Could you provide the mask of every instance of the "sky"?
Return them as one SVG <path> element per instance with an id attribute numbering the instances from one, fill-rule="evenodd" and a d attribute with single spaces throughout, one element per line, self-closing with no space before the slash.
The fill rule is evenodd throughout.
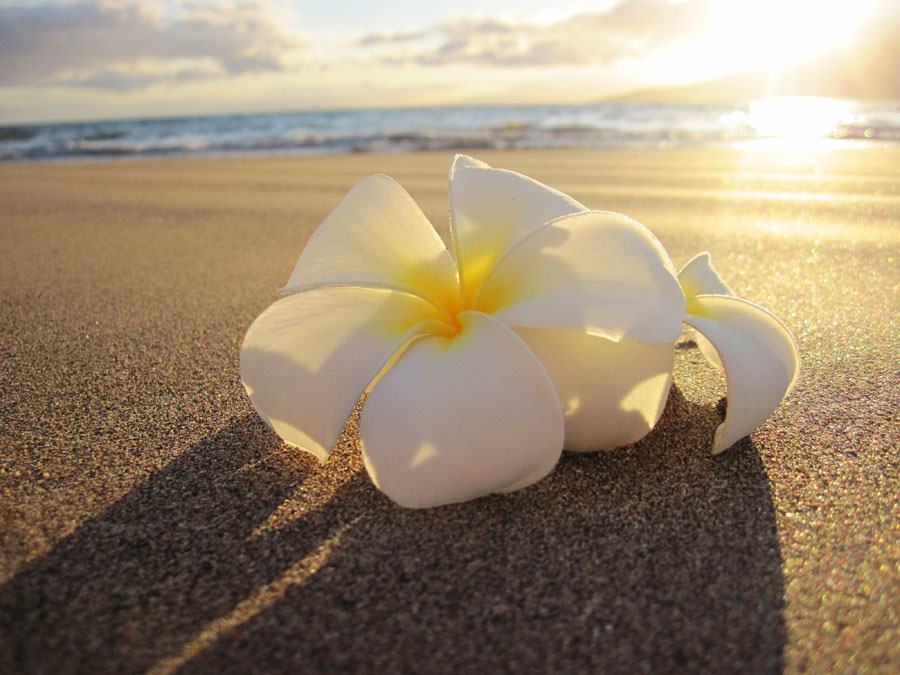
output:
<path id="1" fill-rule="evenodd" d="M 330 108 L 454 104 L 589 102 L 627 91 L 695 82 L 753 69 L 779 67 L 858 38 L 859 27 L 877 15 L 880 0 L 619 0 L 539 2 L 532 0 L 268 0 L 211 2 L 207 0 L 59 0 L 0 3 L 0 121 L 11 122 L 251 112 Z"/>

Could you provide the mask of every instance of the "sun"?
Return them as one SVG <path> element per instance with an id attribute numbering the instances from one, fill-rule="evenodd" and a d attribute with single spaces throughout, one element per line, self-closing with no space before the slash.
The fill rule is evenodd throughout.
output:
<path id="1" fill-rule="evenodd" d="M 874 9 L 875 0 L 722 0 L 716 2 L 709 36 L 718 44 L 723 56 L 728 54 L 743 67 L 776 69 L 798 63 L 819 53 L 851 44 L 858 30 Z"/>

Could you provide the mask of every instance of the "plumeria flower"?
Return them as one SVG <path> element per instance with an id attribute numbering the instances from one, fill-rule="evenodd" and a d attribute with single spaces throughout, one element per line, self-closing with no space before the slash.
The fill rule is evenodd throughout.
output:
<path id="1" fill-rule="evenodd" d="M 698 331 L 697 340 L 698 347 L 711 363 L 725 371 L 728 390 L 726 417 L 714 434 L 713 454 L 721 452 L 754 430 L 780 403 L 794 385 L 799 371 L 799 352 L 795 341 L 789 330 L 773 315 L 761 307 L 734 295 L 712 266 L 709 253 L 701 253 L 688 262 L 679 274 L 679 280 L 686 297 L 685 322 Z"/>
<path id="2" fill-rule="evenodd" d="M 326 459 L 361 393 L 368 393 L 358 429 L 364 463 L 375 485 L 402 506 L 428 507 L 526 487 L 550 473 L 565 446 L 574 451 L 610 449 L 639 440 L 658 420 L 668 393 L 686 303 L 674 267 L 658 241 L 644 226 L 620 214 L 589 210 L 571 198 L 519 174 L 458 155 L 450 173 L 450 220 L 454 257 L 412 199 L 394 180 L 380 174 L 360 181 L 311 236 L 284 290 L 291 294 L 268 307 L 249 328 L 241 350 L 241 379 L 256 410 L 286 442 Z"/>
<path id="3" fill-rule="evenodd" d="M 372 176 L 358 183 L 312 235 L 284 290 L 292 294 L 269 307 L 249 328 L 241 353 L 241 378 L 255 408 L 285 441 L 326 460 L 361 392 L 368 393 L 358 430 L 364 463 L 375 485 L 402 506 L 428 507 L 526 487 L 552 471 L 564 446 L 571 451 L 609 450 L 641 440 L 659 420 L 671 385 L 676 343 L 684 320 L 707 336 L 699 345 L 715 363 L 724 363 L 729 389 L 728 413 L 714 440 L 714 452 L 728 447 L 763 421 L 785 395 L 796 375 L 796 348 L 789 333 L 763 309 L 734 297 L 701 254 L 678 275 L 665 250 L 644 226 L 620 214 L 589 210 L 571 198 L 519 174 L 458 155 L 450 174 L 451 230 L 455 259 L 409 195 L 388 176 Z"/>

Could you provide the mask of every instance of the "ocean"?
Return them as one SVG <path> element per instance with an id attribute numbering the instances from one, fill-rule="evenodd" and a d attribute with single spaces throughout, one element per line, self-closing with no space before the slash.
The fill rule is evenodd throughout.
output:
<path id="1" fill-rule="evenodd" d="M 400 152 L 470 148 L 645 148 L 741 146 L 781 139 L 802 139 L 849 147 L 900 144 L 900 102 L 858 102 L 829 99 L 766 99 L 740 106 L 606 102 L 581 105 L 457 106 L 323 111 L 183 117 L 0 126 L 0 162 L 144 156 L 199 156 L 245 154 L 311 154 L 357 152 Z"/>

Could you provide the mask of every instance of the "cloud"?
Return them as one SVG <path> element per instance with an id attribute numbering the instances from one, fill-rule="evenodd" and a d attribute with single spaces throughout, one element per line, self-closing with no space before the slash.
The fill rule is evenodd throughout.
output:
<path id="1" fill-rule="evenodd" d="M 213 8 L 184 2 L 175 6 L 174 12 L 167 16 L 154 6 L 135 0 L 120 1 L 82 0 L 67 4 L 0 7 L 0 86 L 46 85 L 50 84 L 120 90 L 139 89 L 161 82 L 179 82 L 250 73 L 281 71 L 285 69 L 285 55 L 303 46 L 300 40 L 280 27 L 269 6 L 263 3 L 220 3 Z"/>
<path id="2" fill-rule="evenodd" d="M 464 64 L 501 67 L 609 64 L 624 58 L 644 56 L 655 49 L 686 40 L 705 31 L 712 14 L 712 0 L 622 0 L 605 11 L 582 12 L 550 24 L 505 21 L 490 19 L 461 18 L 443 21 L 424 30 L 387 34 L 382 33 L 362 35 L 356 42 L 357 46 L 377 49 L 386 63 L 431 66 Z"/>
<path id="3" fill-rule="evenodd" d="M 356 46 L 369 47 L 388 45 L 393 45 L 418 41 L 429 36 L 433 32 L 429 29 L 398 32 L 392 33 L 372 33 L 366 34 L 355 41 Z"/>

